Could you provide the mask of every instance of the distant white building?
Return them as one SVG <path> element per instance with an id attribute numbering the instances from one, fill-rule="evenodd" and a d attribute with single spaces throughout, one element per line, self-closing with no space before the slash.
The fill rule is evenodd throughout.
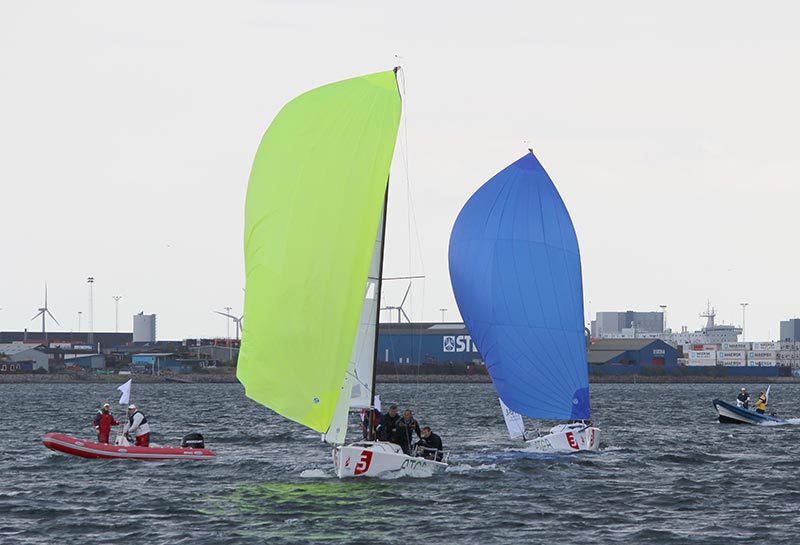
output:
<path id="1" fill-rule="evenodd" d="M 133 316 L 133 342 L 151 342 L 149 343 L 156 342 L 156 314 L 145 315 L 142 311 L 140 313 Z"/>

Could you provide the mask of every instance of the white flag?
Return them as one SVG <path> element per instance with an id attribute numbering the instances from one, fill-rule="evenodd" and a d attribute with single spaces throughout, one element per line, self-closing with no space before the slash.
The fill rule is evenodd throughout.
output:
<path id="1" fill-rule="evenodd" d="M 524 437 L 524 423 L 521 415 L 508 408 L 502 400 L 503 399 L 498 398 L 500 403 L 504 418 L 509 432 L 510 438 L 515 439 L 520 437 Z"/>
<path id="2" fill-rule="evenodd" d="M 769 392 L 771 385 L 768 385 L 768 386 L 765 392 L 765 404 L 768 403 L 769 397 Z"/>
<path id="3" fill-rule="evenodd" d="M 127 382 L 119 386 L 117 389 L 122 392 L 119 402 L 119 404 L 124 405 L 128 405 L 130 402 L 130 395 L 131 391 L 132 379 L 129 379 Z"/>
<path id="4" fill-rule="evenodd" d="M 380 397 L 379 395 L 375 395 L 374 402 L 374 407 L 380 414 L 381 410 L 381 404 Z"/>

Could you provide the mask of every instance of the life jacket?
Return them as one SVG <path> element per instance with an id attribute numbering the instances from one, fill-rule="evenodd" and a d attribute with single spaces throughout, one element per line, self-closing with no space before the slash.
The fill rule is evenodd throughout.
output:
<path id="1" fill-rule="evenodd" d="M 150 429 L 144 414 L 136 410 L 128 419 L 128 423 L 123 431 L 126 433 L 132 431 L 134 432 L 136 437 L 150 433 Z"/>
<path id="2" fill-rule="evenodd" d="M 755 405 L 755 407 L 760 410 L 765 411 L 766 409 L 766 396 L 764 395 L 760 395 Z"/>

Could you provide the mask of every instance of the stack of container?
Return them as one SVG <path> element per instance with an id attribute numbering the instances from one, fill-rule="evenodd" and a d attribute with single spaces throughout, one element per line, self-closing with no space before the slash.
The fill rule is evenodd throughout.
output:
<path id="1" fill-rule="evenodd" d="M 800 343 L 792 342 L 780 342 L 780 350 L 778 353 L 778 365 L 795 368 L 800 367 Z"/>
<path id="2" fill-rule="evenodd" d="M 731 367 L 733 366 L 742 367 L 747 365 L 747 361 L 748 351 L 744 350 L 727 350 L 718 352 L 718 361 L 720 365 Z"/>
<path id="3" fill-rule="evenodd" d="M 689 350 L 689 366 L 713 366 L 717 364 L 717 354 L 716 347 L 712 346 L 710 350 Z M 706 346 L 701 348 L 707 348 Z"/>
<path id="4" fill-rule="evenodd" d="M 748 366 L 755 367 L 774 367 L 778 365 L 778 354 L 780 350 L 780 343 L 776 342 L 754 342 L 752 345 L 752 350 L 748 352 Z"/>

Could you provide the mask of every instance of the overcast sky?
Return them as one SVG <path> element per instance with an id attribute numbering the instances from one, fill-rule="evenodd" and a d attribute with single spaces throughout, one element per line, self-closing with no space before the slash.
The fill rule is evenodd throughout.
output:
<path id="1" fill-rule="evenodd" d="M 571 2 L 331 1 L 141 2 L 10 0 L 0 3 L 0 330 L 41 329 L 41 321 L 30 321 L 42 304 L 47 283 L 49 308 L 61 324 L 47 330 L 68 331 L 88 328 L 89 276 L 94 276 L 94 331 L 113 331 L 118 294 L 120 331 L 130 331 L 134 312 L 157 313 L 158 339 L 227 335 L 226 321 L 212 310 L 242 311 L 244 279 L 242 240 L 244 199 L 252 159 L 265 129 L 283 104 L 312 87 L 393 67 L 399 55 L 406 81 L 405 127 L 393 169 L 386 276 L 418 274 L 404 309 L 417 321 L 459 318 L 449 282 L 446 251 L 451 228 L 460 207 L 483 182 L 533 147 L 569 207 L 581 244 L 586 312 L 667 309 L 669 327 L 700 328 L 707 300 L 718 310 L 717 321 L 742 325 L 742 302 L 747 302 L 746 339 L 777 339 L 780 321 L 800 314 L 797 243 L 800 199 L 800 98 L 798 10 L 795 2 Z M 408 284 L 396 280 L 385 287 L 384 304 L 398 305 Z"/>

